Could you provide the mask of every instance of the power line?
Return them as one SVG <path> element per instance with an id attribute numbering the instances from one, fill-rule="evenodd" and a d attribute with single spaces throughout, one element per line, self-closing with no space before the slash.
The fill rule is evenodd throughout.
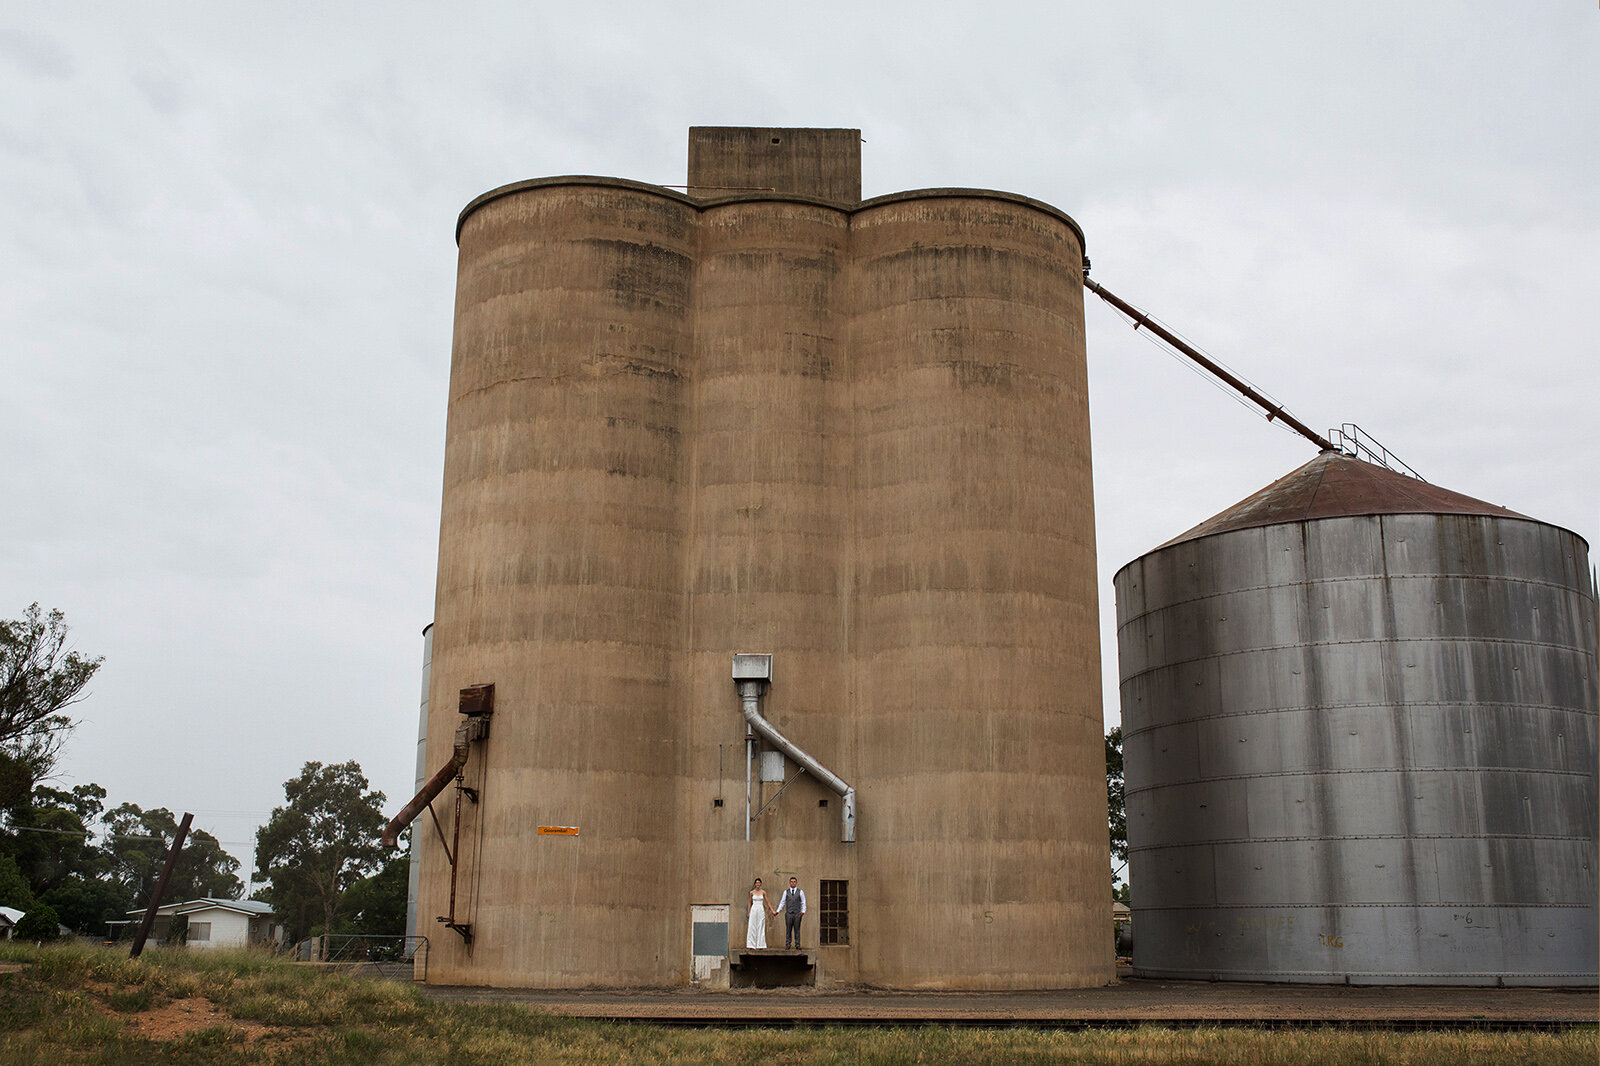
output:
<path id="1" fill-rule="evenodd" d="M 89 829 L 73 830 L 55 829 L 51 828 L 10 825 L 3 827 L 6 831 L 17 832 L 29 832 L 49 834 L 79 836 L 87 838 L 93 835 Z M 104 835 L 105 840 L 156 841 L 165 842 L 168 838 L 163 836 L 110 833 Z M 216 840 L 217 843 L 238 846 L 254 846 L 255 841 L 238 841 Z"/>
<path id="2" fill-rule="evenodd" d="M 89 829 L 71 830 L 55 829 L 43 827 L 9 825 L 4 827 L 7 831 L 18 832 L 29 832 L 90 837 L 91 833 Z M 106 834 L 104 839 L 158 841 L 166 841 L 165 837 L 160 836 L 125 834 Z"/>

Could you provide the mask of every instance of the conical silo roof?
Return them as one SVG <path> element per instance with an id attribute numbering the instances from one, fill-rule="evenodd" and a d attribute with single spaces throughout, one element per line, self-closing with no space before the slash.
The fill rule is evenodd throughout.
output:
<path id="1" fill-rule="evenodd" d="M 1198 538 L 1241 529 L 1328 518 L 1386 514 L 1458 514 L 1526 518 L 1516 512 L 1393 471 L 1338 452 L 1324 451 L 1305 465 L 1163 544 L 1162 548 Z"/>

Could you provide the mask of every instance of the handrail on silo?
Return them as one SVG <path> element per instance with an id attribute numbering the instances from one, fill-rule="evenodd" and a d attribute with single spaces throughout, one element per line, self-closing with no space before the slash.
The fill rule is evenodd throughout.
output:
<path id="1" fill-rule="evenodd" d="M 1354 423 L 1344 423 L 1338 428 L 1329 430 L 1329 438 L 1337 443 L 1343 453 L 1426 483 L 1426 479 L 1377 440 Z"/>

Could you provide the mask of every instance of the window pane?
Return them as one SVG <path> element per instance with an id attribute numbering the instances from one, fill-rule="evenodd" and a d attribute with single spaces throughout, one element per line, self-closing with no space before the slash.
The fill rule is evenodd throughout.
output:
<path id="1" fill-rule="evenodd" d="M 848 882 L 841 880 L 821 880 L 820 885 L 819 940 L 822 945 L 845 945 L 849 944 L 848 907 Z"/>

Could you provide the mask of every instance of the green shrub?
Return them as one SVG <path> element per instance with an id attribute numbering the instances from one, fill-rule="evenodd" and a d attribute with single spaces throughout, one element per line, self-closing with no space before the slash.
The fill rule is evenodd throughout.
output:
<path id="1" fill-rule="evenodd" d="M 16 925 L 13 932 L 14 939 L 31 943 L 46 943 L 58 940 L 60 923 L 58 913 L 47 904 L 39 904 L 30 909 Z"/>

